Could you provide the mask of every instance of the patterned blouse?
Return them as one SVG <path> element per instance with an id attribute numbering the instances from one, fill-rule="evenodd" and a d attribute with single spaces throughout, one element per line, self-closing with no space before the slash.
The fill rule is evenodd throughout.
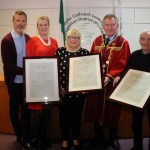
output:
<path id="1" fill-rule="evenodd" d="M 76 52 L 70 52 L 66 50 L 66 47 L 60 47 L 62 48 L 58 48 L 55 54 L 57 56 L 61 59 L 59 61 L 60 81 L 60 85 L 65 89 L 66 89 L 67 83 L 67 75 L 66 77 L 67 73 L 67 66 L 68 62 L 67 62 L 69 57 L 74 57 L 78 56 L 87 55 L 89 54 L 89 51 L 85 49 L 81 48 Z"/>

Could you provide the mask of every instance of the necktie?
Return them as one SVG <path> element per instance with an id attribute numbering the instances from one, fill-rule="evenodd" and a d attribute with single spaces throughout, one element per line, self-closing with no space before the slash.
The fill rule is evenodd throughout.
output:
<path id="1" fill-rule="evenodd" d="M 109 43 L 110 39 L 108 38 L 106 38 L 105 41 L 105 45 L 106 47 Z"/>

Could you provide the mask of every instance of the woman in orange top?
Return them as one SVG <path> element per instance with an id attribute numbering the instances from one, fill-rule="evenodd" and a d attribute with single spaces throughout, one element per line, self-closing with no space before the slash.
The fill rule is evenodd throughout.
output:
<path id="1" fill-rule="evenodd" d="M 55 53 L 58 47 L 57 41 L 53 38 L 49 37 L 49 30 L 50 22 L 48 17 L 46 16 L 42 16 L 38 18 L 37 23 L 37 27 L 39 34 L 38 36 L 35 36 L 30 39 L 27 44 L 26 49 L 27 56 L 33 56 L 31 57 L 42 56 L 54 56 Z M 30 109 L 35 113 L 35 117 L 36 133 L 36 141 L 37 143 L 35 144 L 37 148 L 39 148 L 42 150 L 46 150 L 48 146 L 46 142 L 46 132 L 50 117 L 51 111 L 50 105 L 34 104 L 29 104 L 28 107 Z"/>

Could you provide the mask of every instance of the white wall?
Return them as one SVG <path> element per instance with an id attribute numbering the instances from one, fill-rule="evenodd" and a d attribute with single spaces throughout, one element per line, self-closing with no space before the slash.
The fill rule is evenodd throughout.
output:
<path id="1" fill-rule="evenodd" d="M 0 0 L 1 3 L 0 8 L 1 9 L 5 9 L 12 8 L 10 9 L 27 8 L 58 8 L 59 6 L 59 0 Z M 90 7 L 88 8 L 95 7 L 115 7 L 113 6 L 117 7 L 118 5 L 118 0 L 75 0 L 77 1 L 69 0 L 63 0 L 64 4 L 64 7 L 83 7 Z M 148 0 L 121 0 L 122 6 L 125 7 L 131 7 L 129 8 L 137 7 L 141 8 L 142 7 L 149 7 L 150 5 L 150 1 Z"/>
<path id="2" fill-rule="evenodd" d="M 28 25 L 26 31 L 30 36 L 32 36 L 36 34 L 36 21 L 37 17 L 42 15 L 46 15 L 50 18 L 51 22 L 51 26 L 50 31 L 51 36 L 55 38 L 60 42 L 60 35 L 58 19 L 59 17 L 59 0 L 4 0 L 0 0 L 1 5 L 0 6 L 0 41 L 7 33 L 11 31 L 12 27 L 12 16 L 15 10 L 18 9 L 22 9 L 27 13 L 28 17 Z M 129 42 L 132 51 L 133 51 L 140 48 L 140 46 L 138 42 L 140 32 L 146 29 L 150 28 L 150 0 L 120 0 L 122 9 L 121 10 L 122 31 L 123 35 Z M 118 0 L 75 0 L 77 1 L 69 0 L 63 0 L 64 6 L 65 16 L 68 16 L 67 17 L 72 14 L 71 13 L 79 11 L 84 12 L 91 12 L 95 14 L 100 18 L 102 19 L 106 13 L 114 13 L 118 16 Z M 0 73 L 3 72 L 2 69 L 1 54 L 0 57 Z"/>

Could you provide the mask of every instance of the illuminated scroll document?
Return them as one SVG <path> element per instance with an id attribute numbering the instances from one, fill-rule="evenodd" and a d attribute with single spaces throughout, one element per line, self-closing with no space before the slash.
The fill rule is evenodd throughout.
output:
<path id="1" fill-rule="evenodd" d="M 32 58 L 30 57 L 25 57 L 24 60 L 24 77 L 25 83 L 25 98 L 27 103 L 31 102 L 32 103 L 41 103 L 58 102 L 59 100 L 59 91 L 58 72 L 58 59 L 53 57 L 37 57 Z"/>
<path id="2" fill-rule="evenodd" d="M 101 71 L 102 72 L 101 66 L 100 55 L 98 54 L 94 54 L 92 55 L 88 55 L 84 56 L 74 57 L 69 58 L 69 73 L 68 78 L 69 76 L 68 83 L 68 92 L 76 92 L 78 93 L 87 91 L 88 92 L 94 92 L 97 90 L 102 90 L 103 88 L 102 75 Z"/>
<path id="3" fill-rule="evenodd" d="M 140 108 L 143 108 L 146 103 L 148 98 L 149 98 L 150 92 L 150 73 L 136 70 L 131 69 L 130 68 L 124 77 L 118 85 L 110 96 L 109 98 L 114 101 L 119 102 L 130 105 Z"/>

